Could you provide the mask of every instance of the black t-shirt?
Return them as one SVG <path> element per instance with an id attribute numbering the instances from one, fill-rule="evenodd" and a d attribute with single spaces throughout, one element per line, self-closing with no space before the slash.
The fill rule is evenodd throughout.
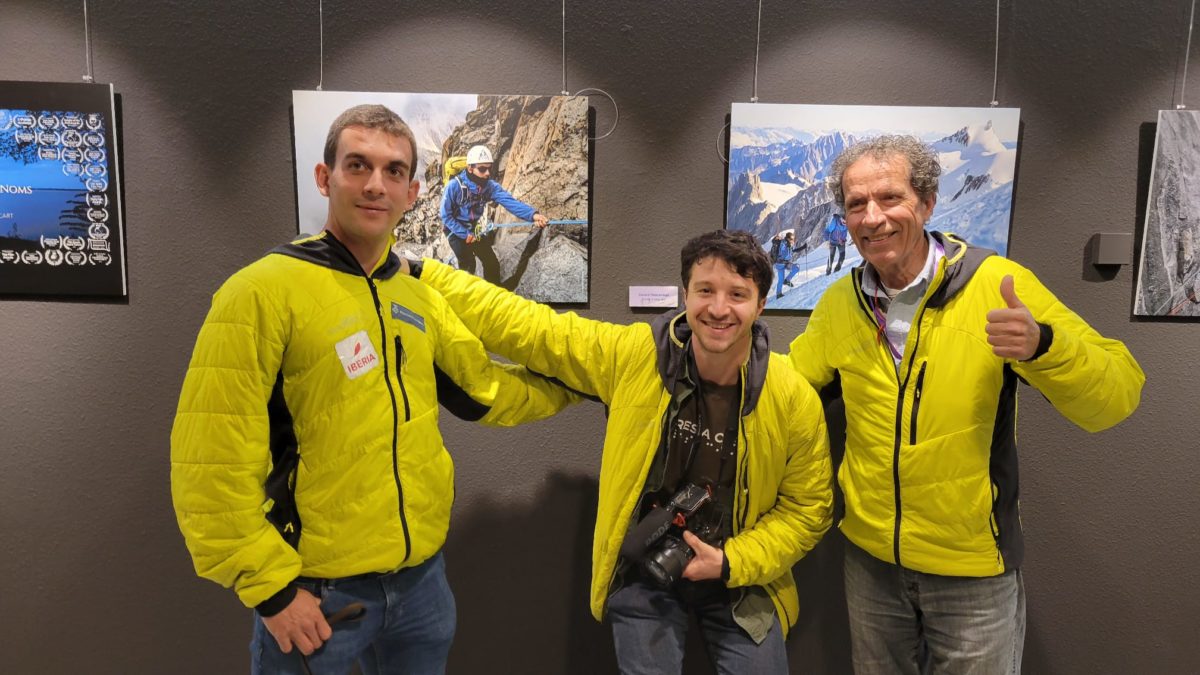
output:
<path id="1" fill-rule="evenodd" d="M 721 507 L 715 511 L 723 516 L 722 539 L 730 534 L 729 523 L 732 501 L 732 491 L 736 470 L 736 453 L 737 413 L 740 403 L 740 384 L 722 385 L 702 381 L 696 391 L 682 402 L 668 435 L 668 453 L 660 499 L 669 500 L 678 490 L 689 482 L 699 486 L 713 485 L 714 489 L 714 502 Z"/>

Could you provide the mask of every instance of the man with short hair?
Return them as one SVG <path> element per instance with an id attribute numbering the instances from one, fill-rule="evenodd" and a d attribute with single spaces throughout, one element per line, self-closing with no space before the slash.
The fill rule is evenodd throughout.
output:
<path id="1" fill-rule="evenodd" d="M 200 333 L 183 387 L 171 439 L 172 492 L 177 518 L 198 574 L 234 589 L 244 604 L 257 610 L 252 644 L 252 673 L 347 673 L 356 661 L 365 673 L 442 674 L 455 628 L 455 603 L 445 578 L 441 549 L 446 538 L 453 493 L 453 467 L 437 427 L 439 402 L 460 417 L 499 426 L 550 416 L 573 400 L 565 390 L 518 367 L 496 365 L 438 295 L 404 274 L 391 248 L 393 230 L 418 193 L 413 133 L 395 113 L 380 105 L 363 105 L 345 111 L 333 123 L 314 180 L 329 203 L 324 231 L 280 247 L 233 275 L 219 290 Z M 330 624 L 338 618 L 357 621 L 351 629 Z"/>
<path id="2" fill-rule="evenodd" d="M 1088 431 L 1099 431 L 1120 422 L 1137 407 L 1145 375 L 1122 343 L 1104 338 L 1050 293 L 1028 269 L 951 235 L 925 229 L 936 204 L 940 168 L 933 150 L 913 137 L 885 136 L 849 148 L 834 162 L 828 182 L 844 212 L 850 236 L 866 261 L 823 293 L 804 331 L 791 345 L 791 362 L 816 388 L 840 388 L 847 423 L 845 453 L 839 476 L 847 511 L 839 527 L 846 537 L 845 583 L 854 667 L 858 675 L 936 673 L 1019 673 L 1025 624 L 1015 422 L 1018 382 L 1030 383 L 1068 419 Z"/>
<path id="3" fill-rule="evenodd" d="M 544 228 L 550 221 L 533 207 L 515 198 L 493 178 L 494 159 L 489 148 L 483 145 L 477 145 L 470 148 L 466 156 L 467 166 L 445 185 L 440 210 L 444 231 L 457 259 L 458 268 L 474 274 L 477 258 L 483 268 L 482 277 L 495 284 L 501 284 L 501 268 L 493 248 L 494 232 L 481 232 L 479 222 L 488 203 L 497 203 L 521 220 L 530 221 L 538 228 Z"/>
<path id="4" fill-rule="evenodd" d="M 596 619 L 610 618 L 621 673 L 679 673 L 690 614 L 696 618 L 720 673 L 787 673 L 784 635 L 798 617 L 798 600 L 791 568 L 820 538 L 831 522 L 832 485 L 823 412 L 816 392 L 789 367 L 785 357 L 769 352 L 767 326 L 758 320 L 771 285 L 771 265 L 760 245 L 748 233 L 720 230 L 691 239 L 680 252 L 685 304 L 648 324 L 616 325 L 563 314 L 429 259 L 413 272 L 439 292 L 488 349 L 603 402 L 608 408 L 593 551 L 591 607 Z"/>

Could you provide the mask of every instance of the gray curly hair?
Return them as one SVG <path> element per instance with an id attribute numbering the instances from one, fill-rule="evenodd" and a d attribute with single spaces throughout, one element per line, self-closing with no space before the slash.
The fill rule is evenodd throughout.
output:
<path id="1" fill-rule="evenodd" d="M 833 161 L 826 183 L 833 195 L 838 208 L 842 208 L 845 202 L 845 197 L 842 184 L 844 173 L 852 164 L 868 155 L 875 159 L 884 160 L 898 155 L 907 160 L 910 170 L 910 183 L 919 198 L 923 200 L 931 196 L 936 196 L 941 169 L 935 152 L 929 146 L 913 136 L 903 135 L 885 135 L 857 143 L 846 150 Z"/>

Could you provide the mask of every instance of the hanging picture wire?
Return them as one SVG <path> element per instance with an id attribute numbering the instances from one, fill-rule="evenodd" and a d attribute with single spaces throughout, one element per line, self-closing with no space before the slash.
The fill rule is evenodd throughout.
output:
<path id="1" fill-rule="evenodd" d="M 1188 25 L 1188 35 L 1186 43 L 1184 57 L 1183 74 L 1180 91 L 1180 97 L 1179 102 L 1175 107 L 1179 110 L 1186 109 L 1185 97 L 1187 80 L 1187 75 L 1190 53 L 1190 46 L 1192 38 L 1194 23 L 1196 0 L 1192 0 L 1189 20 Z"/>
<path id="2" fill-rule="evenodd" d="M 619 122 L 619 108 L 614 98 L 607 91 L 597 88 L 589 87 L 576 91 L 574 97 L 586 92 L 592 92 L 600 94 L 608 98 L 613 105 L 614 111 L 614 118 L 611 128 L 602 135 L 594 137 L 589 136 L 589 140 L 593 141 L 605 139 L 614 132 Z M 566 36 L 566 0 L 562 1 L 562 86 L 560 93 L 564 96 L 571 95 L 567 86 Z"/>
<path id="3" fill-rule="evenodd" d="M 758 82 L 759 60 L 761 38 L 762 0 L 758 1 L 758 12 L 755 55 L 754 68 L 754 74 L 752 96 L 750 100 L 753 104 L 758 102 Z"/>
<path id="4" fill-rule="evenodd" d="M 995 21 L 994 60 L 993 82 L 992 97 L 989 105 L 992 107 L 998 106 L 997 90 L 999 57 L 1000 25 L 1000 0 L 997 0 L 996 4 Z"/>
<path id="5" fill-rule="evenodd" d="M 83 0 L 83 5 L 85 49 L 86 74 L 82 75 L 82 80 L 87 83 L 94 83 L 92 60 L 92 52 L 90 42 L 90 33 L 87 0 Z"/>
<path id="6" fill-rule="evenodd" d="M 324 48 L 323 33 L 323 0 L 318 0 L 319 35 L 319 81 L 316 87 L 316 91 L 322 91 L 323 83 L 323 52 Z"/>
<path id="7" fill-rule="evenodd" d="M 567 72 L 566 49 L 566 0 L 563 0 L 562 5 L 562 83 L 561 94 L 565 96 L 569 94 L 567 87 Z"/>
<path id="8" fill-rule="evenodd" d="M 759 101 L 758 92 L 758 77 L 760 56 L 761 36 L 762 0 L 759 0 L 758 5 L 756 32 L 756 42 L 753 77 L 751 103 L 756 103 Z M 716 140 L 716 153 L 723 163 L 728 164 L 728 159 L 722 152 L 722 141 L 725 135 L 726 131 L 730 129 L 730 124 L 726 123 L 722 127 L 718 132 Z"/>
<path id="9" fill-rule="evenodd" d="M 716 151 L 718 156 L 722 161 L 723 163 L 728 164 L 728 157 L 722 153 L 723 141 L 726 131 L 731 129 L 730 123 L 727 123 L 722 126 L 717 135 L 716 142 Z"/>
<path id="10" fill-rule="evenodd" d="M 589 137 L 589 140 L 601 140 L 611 135 L 615 130 L 619 122 L 619 108 L 614 98 L 607 92 L 601 89 L 589 87 L 578 90 L 574 95 L 577 96 L 585 92 L 594 92 L 602 95 L 608 98 L 613 105 L 614 111 L 614 120 L 610 129 L 602 135 L 595 137 Z"/>

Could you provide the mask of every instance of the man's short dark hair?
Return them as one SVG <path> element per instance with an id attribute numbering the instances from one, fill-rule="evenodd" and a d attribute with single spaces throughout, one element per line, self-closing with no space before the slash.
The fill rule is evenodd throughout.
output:
<path id="1" fill-rule="evenodd" d="M 397 113 L 382 105 L 376 104 L 362 104 L 348 109 L 339 115 L 330 126 L 324 148 L 324 163 L 332 169 L 336 160 L 338 143 L 341 132 L 350 127 L 360 127 L 382 131 L 389 135 L 407 140 L 412 151 L 409 177 L 410 181 L 415 175 L 417 161 L 417 146 L 413 132 Z"/>
<path id="2" fill-rule="evenodd" d="M 727 262 L 739 275 L 752 279 L 758 289 L 760 301 L 767 297 L 772 279 L 772 271 L 771 264 L 765 252 L 752 235 L 745 231 L 725 230 L 717 230 L 696 237 L 688 241 L 681 250 L 681 275 L 684 288 L 688 288 L 693 266 L 702 260 L 711 257 Z"/>

